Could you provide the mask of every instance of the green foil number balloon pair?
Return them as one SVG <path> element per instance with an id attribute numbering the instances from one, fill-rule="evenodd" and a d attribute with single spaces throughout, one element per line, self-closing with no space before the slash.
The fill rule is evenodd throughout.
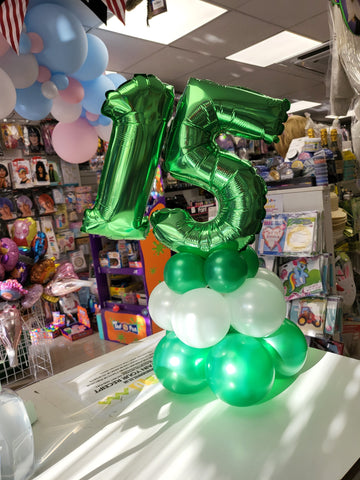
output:
<path id="1" fill-rule="evenodd" d="M 161 149 L 165 148 L 165 158 L 164 169 L 176 178 L 203 188 L 212 193 L 218 200 L 219 210 L 215 219 L 203 223 L 197 222 L 183 209 L 162 209 L 152 213 L 151 220 L 154 234 L 158 240 L 175 252 L 192 251 L 207 256 L 210 252 L 226 243 L 233 242 L 238 250 L 254 240 L 254 234 L 259 231 L 264 214 L 266 187 L 264 182 L 256 173 L 250 163 L 220 149 L 214 139 L 221 133 L 228 133 L 251 139 L 263 139 L 267 142 L 277 141 L 287 117 L 288 100 L 275 99 L 244 88 L 223 86 L 206 80 L 190 79 L 180 101 L 169 132 L 165 130 L 173 110 L 174 98 L 173 88 L 151 75 L 135 75 L 133 79 L 123 84 L 115 91 L 108 92 L 101 112 L 113 120 L 113 130 L 111 136 L 94 208 L 85 212 L 82 230 L 89 233 L 102 235 L 116 239 L 141 239 L 146 237 L 150 225 L 144 214 Z"/>

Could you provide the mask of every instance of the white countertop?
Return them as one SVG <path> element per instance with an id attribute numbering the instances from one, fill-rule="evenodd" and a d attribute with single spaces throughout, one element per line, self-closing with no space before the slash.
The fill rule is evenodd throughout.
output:
<path id="1" fill-rule="evenodd" d="M 18 391 L 23 399 L 34 403 L 39 419 L 33 426 L 37 466 L 33 478 L 44 480 L 134 479 L 139 480 L 226 480 L 230 479 L 259 480 L 340 480 L 360 457 L 360 361 L 310 349 L 306 363 L 300 374 L 285 391 L 266 402 L 246 408 L 233 407 L 217 399 L 209 389 L 190 395 L 176 395 L 166 390 L 158 383 L 152 383 L 151 363 L 152 353 L 163 333 L 160 333 L 95 359 Z M 134 371 L 138 380 L 125 379 L 123 375 Z M 117 399 L 108 399 L 118 391 Z M 148 379 L 144 384 L 139 378 Z M 111 403 L 98 404 L 104 400 Z"/>

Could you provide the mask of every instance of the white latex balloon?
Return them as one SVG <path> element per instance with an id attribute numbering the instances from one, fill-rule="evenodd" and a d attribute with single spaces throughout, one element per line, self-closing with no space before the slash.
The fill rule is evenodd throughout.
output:
<path id="1" fill-rule="evenodd" d="M 0 68 L 0 82 L 2 94 L 1 93 L 0 110 L 0 118 L 3 118 L 9 115 L 13 110 L 15 106 L 16 102 L 16 91 L 13 82 L 9 76 L 4 70 Z"/>
<path id="2" fill-rule="evenodd" d="M 101 125 L 97 125 L 95 128 L 96 131 L 99 137 L 103 140 L 107 142 L 109 142 L 113 125 L 113 124 L 112 120 L 110 124 L 105 126 Z"/>
<path id="3" fill-rule="evenodd" d="M 238 332 L 255 337 L 264 337 L 276 331 L 282 324 L 286 315 L 286 302 L 283 293 L 275 285 L 268 281 L 260 278 L 248 278 L 241 287 L 235 291 L 228 294 L 224 294 L 224 298 L 227 300 L 231 314 L 231 324 Z"/>
<path id="4" fill-rule="evenodd" d="M 0 58 L 0 68 L 6 71 L 12 80 L 15 88 L 24 89 L 34 84 L 37 79 L 39 72 L 39 67 L 35 55 L 31 54 L 18 55 L 10 48 L 7 53 Z"/>
<path id="5" fill-rule="evenodd" d="M 161 328 L 168 330 L 173 330 L 171 323 L 171 317 L 173 308 L 177 300 L 181 295 L 177 294 L 167 286 L 165 282 L 160 282 L 153 290 L 149 298 L 148 308 L 151 317 L 154 322 Z"/>
<path id="6" fill-rule="evenodd" d="M 223 296 L 219 293 L 213 290 L 206 288 L 199 288 L 188 291 L 180 296 L 173 308 L 172 317 L 172 325 L 175 333 L 182 342 L 192 347 L 199 348 L 205 348 L 210 347 L 216 344 L 225 337 L 230 327 L 230 313 L 226 302 Z"/>
<path id="7" fill-rule="evenodd" d="M 81 103 L 73 104 L 67 103 L 69 102 L 64 101 L 59 94 L 53 101 L 53 105 L 51 111 L 52 116 L 60 122 L 67 123 L 71 123 L 78 119 L 81 115 L 82 109 Z"/>
<path id="8" fill-rule="evenodd" d="M 275 273 L 271 271 L 266 268 L 259 268 L 255 278 L 259 278 L 270 282 L 274 285 L 284 294 L 284 289 L 283 284 L 281 280 Z"/>
<path id="9" fill-rule="evenodd" d="M 45 98 L 49 99 L 53 99 L 57 97 L 58 95 L 58 89 L 55 84 L 55 83 L 49 80 L 50 81 L 45 81 L 41 86 L 41 91 Z"/>

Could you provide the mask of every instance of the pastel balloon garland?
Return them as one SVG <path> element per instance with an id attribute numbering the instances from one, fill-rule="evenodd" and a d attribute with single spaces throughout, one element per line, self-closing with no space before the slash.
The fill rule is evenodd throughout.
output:
<path id="1" fill-rule="evenodd" d="M 307 347 L 305 337 L 297 326 L 285 318 L 286 306 L 282 288 L 275 274 L 260 270 L 257 255 L 249 245 L 259 231 L 265 214 L 266 186 L 250 163 L 220 149 L 214 139 L 224 132 L 247 138 L 276 142 L 287 118 L 288 100 L 275 99 L 244 88 L 222 86 L 206 80 L 190 79 L 178 106 L 170 130 L 166 131 L 174 100 L 173 88 L 151 75 L 137 75 L 121 86 L 114 92 L 108 92 L 101 112 L 113 120 L 113 129 L 94 209 L 85 211 L 82 231 L 118 239 L 141 239 L 146 237 L 149 225 L 144 213 L 160 151 L 164 147 L 165 160 L 164 168 L 176 178 L 208 190 L 217 198 L 219 210 L 215 220 L 198 223 L 183 209 L 161 209 L 153 213 L 150 219 L 155 238 L 176 252 L 165 266 L 164 281 L 153 290 L 148 304 L 152 320 L 168 332 L 155 349 L 153 363 L 156 375 L 165 388 L 176 393 L 192 393 L 208 386 L 221 399 L 233 406 L 248 406 L 270 397 L 272 391 L 279 391 L 278 378 L 285 377 L 291 381 L 306 361 Z"/>

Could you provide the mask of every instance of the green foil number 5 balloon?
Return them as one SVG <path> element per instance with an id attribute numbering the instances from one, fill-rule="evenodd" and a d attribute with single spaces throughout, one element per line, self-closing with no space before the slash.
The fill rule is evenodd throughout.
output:
<path id="1" fill-rule="evenodd" d="M 174 251 L 194 251 L 206 254 L 225 243 L 233 243 L 236 248 L 242 248 L 253 241 L 254 236 L 260 229 L 264 213 L 266 186 L 249 162 L 219 148 L 214 139 L 221 133 L 228 133 L 251 139 L 263 139 L 267 142 L 278 141 L 290 105 L 288 100 L 275 99 L 244 88 L 223 86 L 206 80 L 190 79 L 180 101 L 166 141 L 164 166 L 175 178 L 203 188 L 212 193 L 218 200 L 219 210 L 215 219 L 203 223 L 197 222 L 183 209 L 162 209 L 152 213 L 151 220 L 154 233 L 158 240 Z M 82 230 L 114 238 L 140 239 L 146 236 L 149 222 L 143 217 L 161 147 L 165 139 L 165 130 L 173 104 L 173 89 L 153 76 L 135 75 L 134 79 L 120 86 L 116 92 L 107 92 L 107 98 L 101 112 L 113 119 L 114 124 L 94 210 L 86 210 Z"/>

